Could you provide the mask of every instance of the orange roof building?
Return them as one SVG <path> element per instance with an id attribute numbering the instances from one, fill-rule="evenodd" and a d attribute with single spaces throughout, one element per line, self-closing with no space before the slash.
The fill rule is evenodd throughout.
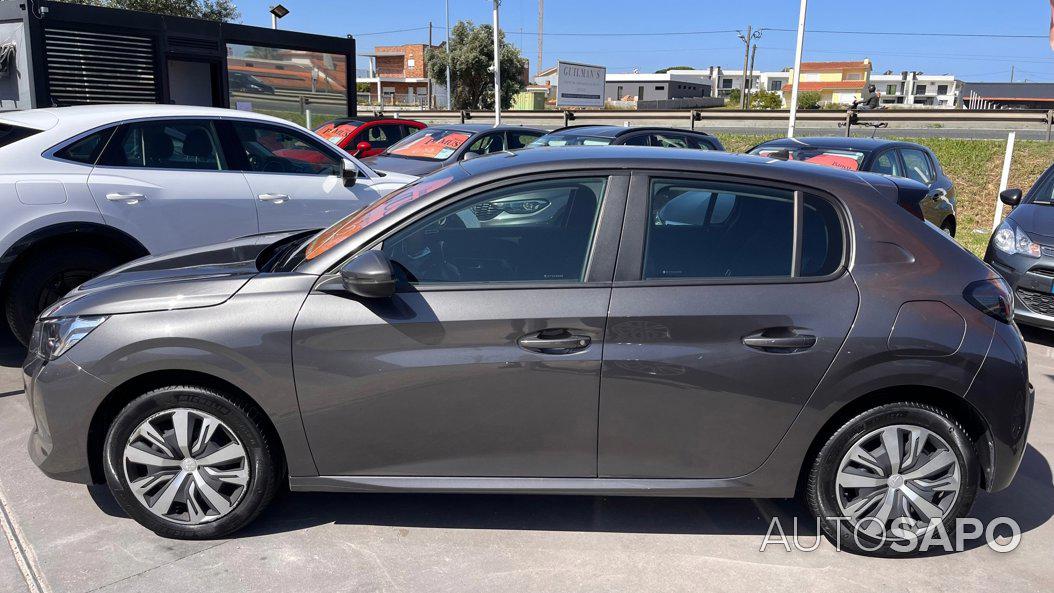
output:
<path id="1" fill-rule="evenodd" d="M 859 61 L 802 62 L 799 88 L 801 92 L 819 92 L 821 96 L 820 104 L 848 104 L 860 97 L 870 79 L 872 66 L 871 60 L 866 59 Z M 793 89 L 795 77 L 791 71 L 791 82 L 783 87 L 782 91 L 788 103 Z"/>

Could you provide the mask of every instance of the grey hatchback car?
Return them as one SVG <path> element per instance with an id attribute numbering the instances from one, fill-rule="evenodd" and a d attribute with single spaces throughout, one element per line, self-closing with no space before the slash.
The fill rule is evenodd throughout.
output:
<path id="1" fill-rule="evenodd" d="M 994 271 L 907 211 L 926 192 L 876 176 L 747 156 L 672 149 L 601 147 L 542 149 L 491 155 L 448 167 L 386 197 L 323 231 L 253 236 L 217 246 L 140 259 L 89 281 L 43 313 L 23 373 L 35 422 L 28 453 L 47 475 L 72 482 L 106 482 L 129 515 L 156 533 L 175 538 L 217 538 L 244 526 L 260 513 L 285 480 L 293 491 L 502 492 L 664 496 L 803 497 L 829 537 L 882 552 L 968 513 L 978 487 L 997 492 L 1012 481 L 1024 452 L 1033 403 L 1023 342 L 1012 318 L 1012 297 Z M 497 208 L 506 214 L 502 224 L 482 224 Z"/>

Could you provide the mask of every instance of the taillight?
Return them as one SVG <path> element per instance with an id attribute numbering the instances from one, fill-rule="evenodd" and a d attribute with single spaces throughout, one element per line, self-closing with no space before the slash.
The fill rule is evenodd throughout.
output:
<path id="1" fill-rule="evenodd" d="M 989 279 L 972 282 L 964 289 L 963 296 L 966 301 L 983 313 L 1004 323 L 1010 323 L 1013 318 L 1014 303 L 1013 294 L 1005 281 L 1000 278 L 991 278 Z"/>

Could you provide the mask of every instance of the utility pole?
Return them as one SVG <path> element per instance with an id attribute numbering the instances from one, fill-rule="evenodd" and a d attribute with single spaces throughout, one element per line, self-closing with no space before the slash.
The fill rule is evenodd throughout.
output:
<path id="1" fill-rule="evenodd" d="M 740 109 L 745 109 L 746 107 L 747 81 L 748 83 L 747 72 L 749 66 L 751 51 L 753 40 L 762 38 L 762 30 L 754 31 L 751 24 L 748 28 L 745 35 L 739 31 L 739 39 L 745 43 L 745 51 L 743 71 L 743 81 L 740 100 Z"/>
<path id="2" fill-rule="evenodd" d="M 540 72 L 544 69 L 543 60 L 543 42 L 544 0 L 538 0 L 538 13 L 537 36 L 537 64 L 535 70 L 536 73 Z"/>
<path id="3" fill-rule="evenodd" d="M 1011 68 L 1010 79 L 1009 83 L 1014 83 L 1015 71 L 1015 65 L 1012 65 Z"/>
<path id="4" fill-rule="evenodd" d="M 751 92 L 748 92 L 746 96 L 745 106 L 749 111 L 750 105 L 750 96 L 754 90 L 752 76 L 754 69 L 757 47 L 756 43 L 751 49 L 751 53 L 749 71 L 747 80 L 749 81 L 748 88 Z"/>
<path id="5" fill-rule="evenodd" d="M 500 64 L 499 22 L 499 12 L 500 0 L 493 0 L 493 33 L 494 55 L 494 100 L 495 126 L 501 125 L 501 90 L 500 85 L 501 81 Z"/>
<path id="6" fill-rule="evenodd" d="M 792 89 L 790 112 L 788 126 L 788 139 L 794 136 L 796 120 L 800 81 L 800 73 L 803 50 L 805 28 L 806 24 L 807 0 L 801 0 L 796 45 L 794 73 L 791 81 Z"/>
<path id="7" fill-rule="evenodd" d="M 449 0 L 446 0 L 445 5 L 446 33 L 446 49 L 447 59 L 446 80 L 447 102 L 446 106 L 448 111 L 452 109 L 452 84 L 451 80 L 452 74 L 452 57 L 450 39 Z"/>
<path id="8" fill-rule="evenodd" d="M 427 101 L 429 110 L 434 108 L 432 80 L 428 73 L 424 55 L 421 55 L 421 61 L 422 67 L 426 76 L 428 76 L 427 83 Z M 433 45 L 433 24 L 430 19 L 428 26 L 428 45 L 430 51 Z"/>

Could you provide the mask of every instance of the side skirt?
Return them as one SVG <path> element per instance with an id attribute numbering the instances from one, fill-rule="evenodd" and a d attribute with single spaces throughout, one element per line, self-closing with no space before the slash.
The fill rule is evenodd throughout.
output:
<path id="1" fill-rule="evenodd" d="M 592 495 L 629 496 L 714 497 L 785 497 L 793 495 L 793 486 L 787 493 L 779 489 L 767 488 L 746 478 L 710 479 L 644 479 L 622 478 L 532 478 L 510 477 L 418 477 L 396 476 L 317 476 L 317 477 L 289 477 L 290 489 L 294 491 L 339 492 L 494 493 Z"/>

